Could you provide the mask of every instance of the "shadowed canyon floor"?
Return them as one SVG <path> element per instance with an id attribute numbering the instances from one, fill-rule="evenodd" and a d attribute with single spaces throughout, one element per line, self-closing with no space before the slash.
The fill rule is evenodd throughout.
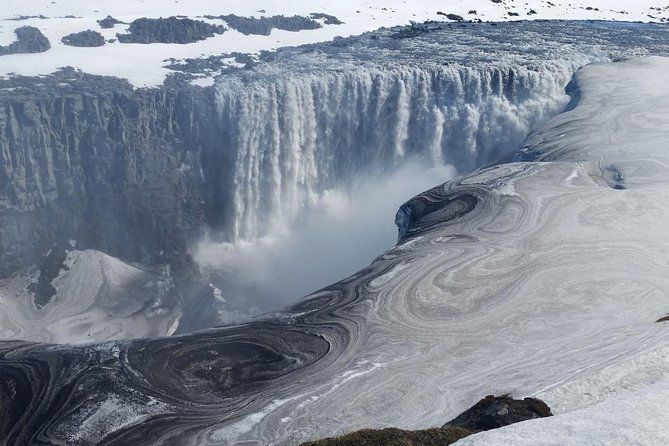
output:
<path id="1" fill-rule="evenodd" d="M 397 245 L 361 271 L 306 298 L 286 310 L 249 323 L 175 337 L 73 346 L 8 341 L 0 345 L 0 402 L 5 411 L 0 431 L 7 444 L 51 443 L 56 444 L 293 444 L 366 428 L 420 429 L 441 424 L 487 393 L 529 395 L 545 400 L 555 415 L 470 435 L 459 444 L 667 444 L 669 416 L 664 408 L 669 380 L 669 331 L 666 324 L 654 322 L 667 314 L 669 239 L 665 228 L 669 215 L 669 86 L 663 80 L 669 67 L 669 58 L 650 57 L 615 63 L 592 64 L 577 72 L 573 85 L 574 102 L 570 108 L 533 132 L 507 161 L 484 168 L 423 193 L 402 206 L 397 217 L 401 237 Z"/>

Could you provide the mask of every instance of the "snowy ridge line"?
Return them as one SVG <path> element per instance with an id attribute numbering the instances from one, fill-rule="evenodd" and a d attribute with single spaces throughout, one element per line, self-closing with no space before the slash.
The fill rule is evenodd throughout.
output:
<path id="1" fill-rule="evenodd" d="M 51 43 L 51 49 L 41 54 L 20 54 L 3 56 L 0 65 L 0 76 L 7 76 L 13 73 L 27 75 L 43 75 L 51 73 L 64 66 L 71 66 L 89 73 L 114 76 L 130 80 L 136 86 L 156 86 L 161 84 L 169 73 L 168 61 L 234 53 L 253 53 L 288 46 L 330 41 L 339 36 L 348 37 L 381 28 L 431 20 L 447 21 L 447 14 L 466 20 L 501 21 L 522 20 L 602 20 L 664 22 L 669 18 L 669 9 L 663 0 L 616 1 L 600 0 L 557 0 L 550 2 L 539 0 L 507 0 L 498 3 L 487 0 L 464 1 L 422 0 L 411 2 L 400 0 L 372 0 L 364 2 L 353 0 L 330 2 L 325 0 L 272 2 L 267 0 L 222 3 L 212 0 L 184 0 L 167 4 L 158 0 L 142 1 L 116 1 L 106 0 L 92 4 L 79 0 L 61 0 L 45 3 L 40 0 L 1 0 L 0 5 L 0 45 L 8 45 L 15 39 L 14 30 L 21 26 L 32 26 L 43 32 Z M 343 23 L 339 24 L 326 18 L 315 16 L 322 27 L 295 32 L 274 29 L 269 35 L 246 35 L 234 30 L 186 45 L 162 43 L 148 45 L 124 44 L 118 41 L 117 34 L 125 34 L 131 21 L 142 18 L 164 18 L 177 16 L 221 26 L 225 20 L 206 18 L 231 14 L 244 17 L 298 16 L 308 18 L 314 13 L 332 15 Z M 104 38 L 104 44 L 94 48 L 68 46 L 61 41 L 66 36 L 87 30 L 97 32 Z M 110 15 L 118 20 L 109 28 L 101 28 L 97 22 Z M 195 81 L 202 85 L 210 85 L 214 74 L 205 74 Z"/>

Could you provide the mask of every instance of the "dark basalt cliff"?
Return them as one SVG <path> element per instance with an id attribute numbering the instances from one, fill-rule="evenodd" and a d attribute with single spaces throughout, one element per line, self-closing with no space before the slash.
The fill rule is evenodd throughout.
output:
<path id="1" fill-rule="evenodd" d="M 226 197 L 225 179 L 207 170 L 208 165 L 226 165 L 226 151 L 220 149 L 220 126 L 212 124 L 217 116 L 214 94 L 211 90 L 185 85 L 169 85 L 154 89 L 134 89 L 124 81 L 81 74 L 70 70 L 43 79 L 21 78 L 0 82 L 0 274 L 7 275 L 17 268 L 32 263 L 53 244 L 76 240 L 80 248 L 98 249 L 127 260 L 149 263 L 169 263 L 176 267 L 184 267 L 185 242 L 208 221 L 206 203 L 211 196 Z"/>

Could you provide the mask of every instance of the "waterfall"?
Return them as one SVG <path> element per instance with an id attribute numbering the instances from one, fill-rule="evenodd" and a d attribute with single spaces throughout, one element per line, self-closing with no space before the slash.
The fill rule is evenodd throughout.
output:
<path id="1" fill-rule="evenodd" d="M 232 220 L 229 224 L 230 240 L 246 240 L 260 237 L 278 229 L 277 225 L 289 225 L 304 210 L 314 203 L 323 192 L 345 184 L 357 176 L 390 173 L 408 160 L 420 160 L 432 166 L 453 165 L 460 172 L 466 172 L 493 160 L 515 148 L 533 127 L 561 110 L 569 101 L 564 89 L 576 69 L 586 61 L 547 61 L 532 67 L 513 65 L 492 65 L 468 67 L 457 64 L 420 66 L 363 67 L 344 71 L 326 70 L 249 81 L 242 76 L 224 77 L 217 85 L 217 102 L 224 130 L 226 150 L 233 150 L 232 194 Z"/>

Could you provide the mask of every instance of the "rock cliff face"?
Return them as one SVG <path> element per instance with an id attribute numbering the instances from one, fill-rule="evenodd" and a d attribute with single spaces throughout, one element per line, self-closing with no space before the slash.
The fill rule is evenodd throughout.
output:
<path id="1" fill-rule="evenodd" d="M 12 81 L 12 90 L 0 83 L 0 125 L 0 270 L 7 274 L 23 264 L 31 263 L 53 243 L 73 239 L 83 247 L 96 247 L 116 256 L 135 261 L 155 263 L 173 263 L 185 250 L 185 240 L 205 224 L 205 191 L 201 188 L 207 171 L 200 169 L 200 162 L 212 153 L 217 141 L 216 109 L 214 99 L 206 90 L 185 86 L 147 90 L 133 90 L 126 82 L 65 71 L 44 81 L 41 86 L 28 79 Z M 224 155 L 219 151 L 215 151 L 217 158 Z"/>

